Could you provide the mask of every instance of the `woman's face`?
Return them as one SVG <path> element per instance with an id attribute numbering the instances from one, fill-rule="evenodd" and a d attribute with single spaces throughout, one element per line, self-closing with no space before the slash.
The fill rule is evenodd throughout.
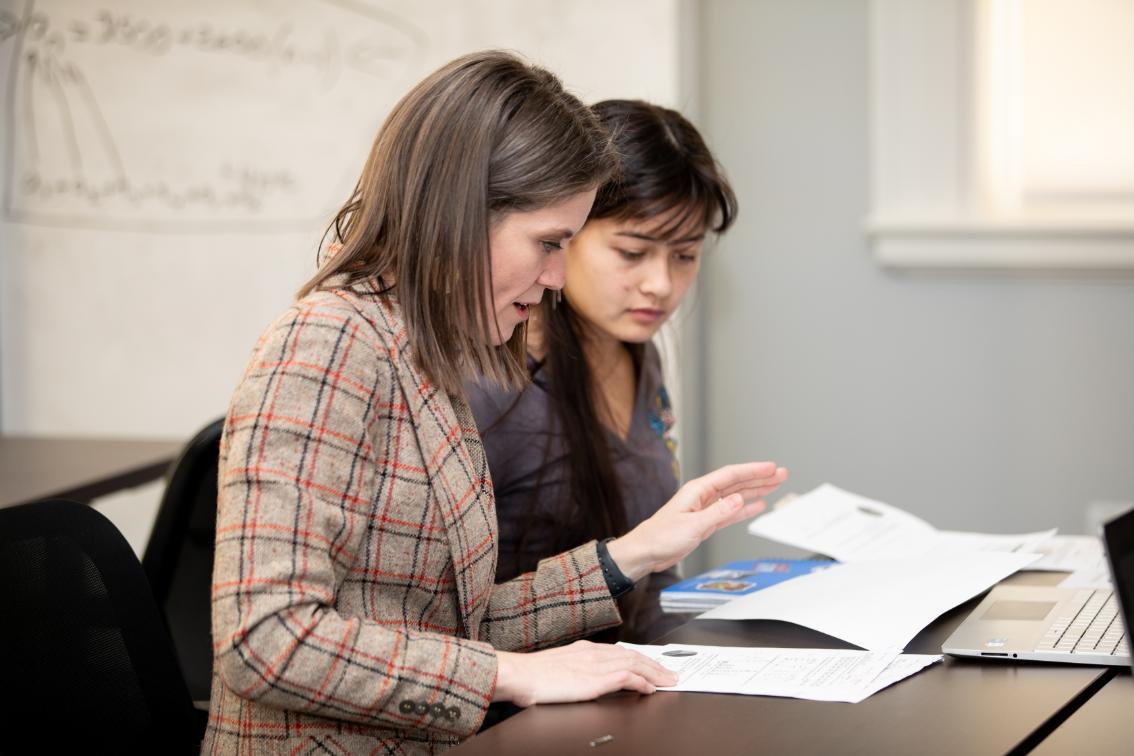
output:
<path id="1" fill-rule="evenodd" d="M 699 271 L 705 228 L 702 223 L 688 223 L 663 239 L 657 235 L 681 208 L 647 220 L 600 219 L 588 222 L 571 242 L 567 256 L 565 295 L 575 311 L 602 333 L 624 342 L 642 343 L 650 339 L 680 304 Z"/>
<path id="2" fill-rule="evenodd" d="M 499 345 L 508 341 L 519 324 L 527 320 L 530 307 L 540 301 L 545 289 L 563 289 L 565 275 L 564 246 L 579 230 L 585 222 L 595 196 L 595 189 L 590 189 L 538 210 L 509 213 L 495 223 L 490 230 L 489 246 L 492 283 L 492 301 L 497 327 L 493 345 Z"/>

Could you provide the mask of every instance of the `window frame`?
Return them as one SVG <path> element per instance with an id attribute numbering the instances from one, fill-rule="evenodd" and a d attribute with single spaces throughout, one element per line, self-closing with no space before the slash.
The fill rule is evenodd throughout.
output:
<path id="1" fill-rule="evenodd" d="M 863 227 L 876 261 L 887 268 L 1027 268 L 1079 270 L 1134 269 L 1134 214 L 1099 214 L 1085 202 L 1081 213 L 1046 215 L 1035 212 L 1007 215 L 991 210 L 984 197 L 980 171 L 979 99 L 982 95 L 974 63 L 978 52 L 981 4 L 991 0 L 871 0 L 871 203 Z"/>

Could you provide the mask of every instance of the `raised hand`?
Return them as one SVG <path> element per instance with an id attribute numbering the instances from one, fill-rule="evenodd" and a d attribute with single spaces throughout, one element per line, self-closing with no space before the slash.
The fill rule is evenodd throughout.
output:
<path id="1" fill-rule="evenodd" d="M 771 462 L 756 462 L 726 466 L 688 482 L 657 512 L 625 535 L 612 541 L 608 546 L 611 557 L 627 577 L 635 581 L 649 573 L 665 569 L 680 561 L 710 535 L 719 529 L 751 517 L 763 510 L 765 505 L 763 499 L 787 479 L 787 470 Z"/>

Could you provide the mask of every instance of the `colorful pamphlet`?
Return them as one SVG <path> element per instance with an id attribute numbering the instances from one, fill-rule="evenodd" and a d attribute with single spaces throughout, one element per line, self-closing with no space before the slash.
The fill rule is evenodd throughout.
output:
<path id="1" fill-rule="evenodd" d="M 789 579 L 831 567 L 838 563 L 827 560 L 763 559 L 733 562 L 680 582 L 661 590 L 661 605 L 664 612 L 701 612 L 721 605 L 737 597 L 746 595 Z"/>

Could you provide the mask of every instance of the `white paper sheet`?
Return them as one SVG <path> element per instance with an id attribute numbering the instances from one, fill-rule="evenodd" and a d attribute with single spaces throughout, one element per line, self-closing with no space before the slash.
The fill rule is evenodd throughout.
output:
<path id="1" fill-rule="evenodd" d="M 757 518 L 749 524 L 748 531 L 752 534 L 823 554 L 843 563 L 869 560 L 888 559 L 957 551 L 1026 551 L 1043 543 L 1055 533 L 1055 529 L 1035 533 L 1004 535 L 938 530 L 920 518 L 893 506 L 848 492 L 830 484 L 824 484 L 808 493 L 797 497 L 792 503 Z"/>
<path id="2" fill-rule="evenodd" d="M 698 619 L 766 619 L 790 622 L 811 628 L 870 650 L 902 648 L 936 617 L 986 589 L 1037 559 L 1039 555 L 996 552 L 940 553 L 931 558 L 921 557 L 840 564 L 826 570 L 797 578 L 742 597 L 700 615 Z"/>
<path id="3" fill-rule="evenodd" d="M 840 562 L 853 562 L 866 558 L 881 559 L 908 555 L 911 548 L 926 548 L 938 532 L 925 521 L 897 508 L 844 491 L 830 484 L 824 484 L 814 490 L 798 497 L 788 506 L 778 508 L 753 520 L 747 528 L 750 533 L 800 548 L 824 554 Z"/>
<path id="4" fill-rule="evenodd" d="M 659 690 L 777 696 L 826 701 L 857 702 L 941 659 L 940 655 L 903 655 L 897 650 L 867 651 L 819 649 L 740 648 L 674 644 L 662 646 L 645 646 L 620 644 L 644 654 L 677 673 L 680 679 L 677 685 Z"/>
<path id="5" fill-rule="evenodd" d="M 993 551 L 1043 554 L 1043 546 L 1055 536 L 1057 529 L 1053 528 L 1049 530 L 1023 534 L 992 534 L 958 531 L 938 531 L 938 538 L 931 548 L 931 552 L 950 551 Z M 1040 563 L 1038 560 L 1029 565 L 1029 569 L 1036 569 L 1034 565 Z"/>
<path id="6" fill-rule="evenodd" d="M 1092 570 L 1101 567 L 1105 573 L 1106 567 L 1105 555 L 1100 538 L 1093 536 L 1060 535 L 1036 545 L 1032 550 L 1042 555 L 1041 559 L 1029 565 L 1029 570 L 1068 571 Z"/>
<path id="7" fill-rule="evenodd" d="M 1104 558 L 1093 565 L 1075 571 L 1060 583 L 1058 587 L 1069 588 L 1113 589 L 1109 566 Z"/>
<path id="8" fill-rule="evenodd" d="M 902 654 L 893 659 L 890 663 L 868 687 L 866 697 L 894 684 L 918 672 L 927 666 L 942 659 L 942 655 Z"/>

